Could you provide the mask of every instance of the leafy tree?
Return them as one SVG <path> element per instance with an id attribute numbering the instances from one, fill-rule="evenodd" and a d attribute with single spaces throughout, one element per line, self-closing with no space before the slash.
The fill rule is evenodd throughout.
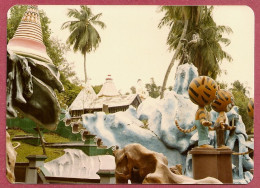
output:
<path id="1" fill-rule="evenodd" d="M 160 28 L 165 25 L 169 26 L 170 28 L 170 32 L 167 39 L 167 44 L 171 47 L 170 43 L 175 30 L 179 29 L 180 32 L 181 30 L 181 35 L 178 35 L 178 43 L 175 49 L 175 52 L 166 72 L 163 83 L 161 91 L 161 98 L 163 98 L 165 89 L 166 89 L 166 85 L 168 78 L 168 77 L 176 59 L 177 59 L 181 49 L 183 45 L 182 41 L 184 40 L 188 27 L 189 21 L 193 21 L 193 23 L 197 24 L 200 13 L 200 8 L 195 6 L 162 6 L 160 11 L 166 11 L 165 15 L 162 19 L 158 26 Z"/>
<path id="2" fill-rule="evenodd" d="M 247 90 L 246 86 L 237 80 L 232 84 L 232 86 L 231 91 L 234 97 L 235 103 L 239 108 L 239 113 L 241 116 L 244 123 L 246 127 L 246 131 L 247 133 L 251 133 L 251 131 L 253 128 L 253 120 L 248 116 L 247 107 L 248 103 L 250 99 L 248 98 L 246 94 L 248 94 L 248 90 Z"/>
<path id="3" fill-rule="evenodd" d="M 219 88 L 222 89 L 227 89 L 227 83 L 225 82 L 220 82 L 216 81 Z"/>
<path id="4" fill-rule="evenodd" d="M 166 85 L 170 71 L 176 59 L 180 59 L 180 64 L 184 63 L 185 58 L 184 51 L 181 51 L 182 43 L 186 41 L 190 41 L 187 46 L 186 49 L 190 57 L 191 62 L 198 68 L 199 75 L 206 75 L 212 77 L 214 80 L 221 71 L 219 65 L 219 64 L 223 59 L 232 60 L 231 56 L 222 50 L 220 43 L 222 43 L 226 45 L 230 45 L 230 40 L 222 37 L 223 32 L 228 34 L 232 32 L 231 28 L 224 26 L 217 26 L 212 17 L 213 6 L 210 7 L 206 6 L 162 6 L 161 10 L 165 12 L 165 15 L 160 22 L 158 27 L 166 26 L 170 27 L 170 31 L 168 35 L 167 42 L 169 46 L 169 50 L 176 50 L 170 64 L 165 75 L 161 93 L 161 98 L 163 98 L 163 95 Z M 195 38 L 196 35 L 199 35 L 199 38 Z"/>
<path id="5" fill-rule="evenodd" d="M 7 44 L 9 41 L 14 35 L 17 29 L 22 18 L 24 13 L 27 9 L 27 6 L 25 5 L 17 5 L 10 8 L 9 12 L 9 16 L 7 20 Z"/>
<path id="6" fill-rule="evenodd" d="M 219 65 L 225 58 L 228 62 L 232 61 L 232 58 L 227 52 L 223 51 L 221 44 L 227 46 L 232 42 L 228 38 L 224 38 L 222 35 L 225 33 L 229 34 L 232 33 L 232 29 L 230 27 L 222 25 L 218 26 L 213 19 L 212 13 L 213 11 L 213 6 L 209 7 L 203 7 L 199 27 L 192 30 L 187 35 L 187 39 L 191 41 L 193 33 L 198 33 L 202 40 L 195 44 L 191 45 L 188 51 L 193 64 L 198 68 L 199 75 L 206 75 L 216 79 L 217 75 L 222 72 Z"/>
<path id="7" fill-rule="evenodd" d="M 63 84 L 64 88 L 64 92 L 60 93 L 56 92 L 56 94 L 59 100 L 61 107 L 65 109 L 71 105 L 71 104 L 74 100 L 83 87 L 72 83 L 68 80 L 64 73 L 61 72 L 61 74 L 60 79 Z"/>
<path id="8" fill-rule="evenodd" d="M 95 15 L 92 13 L 91 9 L 86 6 L 82 5 L 81 4 L 80 9 L 81 10 L 73 9 L 69 9 L 67 16 L 74 18 L 75 20 L 65 22 L 62 26 L 62 30 L 68 28 L 70 32 L 70 36 L 68 37 L 67 42 L 71 47 L 72 45 L 75 52 L 79 50 L 84 57 L 84 65 L 85 83 L 87 82 L 86 61 L 86 54 L 96 49 L 101 41 L 100 35 L 99 34 L 93 25 L 97 25 L 101 27 L 102 29 L 105 28 L 105 24 L 101 21 L 99 19 L 102 15 L 102 13 Z"/>
<path id="9" fill-rule="evenodd" d="M 157 98 L 160 94 L 160 92 L 161 86 L 157 86 L 154 80 L 154 78 L 151 78 L 150 83 L 146 84 L 145 85 L 146 88 L 148 92 L 150 97 L 155 98 Z"/>
<path id="10" fill-rule="evenodd" d="M 103 85 L 96 85 L 94 86 L 93 87 L 93 88 L 96 94 L 98 94 L 100 91 Z"/>

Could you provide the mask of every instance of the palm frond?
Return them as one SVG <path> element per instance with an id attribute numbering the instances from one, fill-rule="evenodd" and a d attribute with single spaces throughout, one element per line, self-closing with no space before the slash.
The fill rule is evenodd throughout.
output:
<path id="1" fill-rule="evenodd" d="M 101 21 L 92 20 L 91 23 L 92 21 L 93 25 L 97 25 L 101 27 L 102 29 L 106 28 L 106 25 Z"/>
<path id="2" fill-rule="evenodd" d="M 77 9 L 68 9 L 67 16 L 72 17 L 79 19 L 81 14 L 80 13 Z"/>

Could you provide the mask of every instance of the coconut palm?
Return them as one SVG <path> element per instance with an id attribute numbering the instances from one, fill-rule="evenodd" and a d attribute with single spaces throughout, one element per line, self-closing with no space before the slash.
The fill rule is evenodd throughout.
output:
<path id="1" fill-rule="evenodd" d="M 201 15 L 199 27 L 195 28 L 189 32 L 186 36 L 188 40 L 192 37 L 191 35 L 195 32 L 199 34 L 202 39 L 199 43 L 190 46 L 189 53 L 191 59 L 193 64 L 198 68 L 199 75 L 204 75 L 212 77 L 214 79 L 216 79 L 217 75 L 221 73 L 220 67 L 220 63 L 225 59 L 230 62 L 232 58 L 227 52 L 223 51 L 221 44 L 228 45 L 232 42 L 228 38 L 224 38 L 221 34 L 225 33 L 229 34 L 232 33 L 232 28 L 225 26 L 217 26 L 212 16 L 213 7 L 204 7 L 202 17 Z"/>
<path id="2" fill-rule="evenodd" d="M 201 39 L 199 42 L 191 44 L 187 48 L 190 58 L 191 62 L 198 68 L 199 75 L 207 75 L 215 79 L 221 71 L 219 65 L 219 64 L 223 59 L 232 60 L 231 56 L 222 50 L 220 43 L 222 43 L 226 45 L 230 45 L 230 40 L 222 37 L 223 32 L 228 34 L 232 32 L 231 28 L 224 26 L 217 26 L 212 17 L 213 7 L 201 6 L 194 6 L 192 7 L 186 7 L 190 9 L 189 24 L 185 30 L 186 33 L 185 38 L 188 41 L 192 40 L 194 34 L 198 34 Z M 184 59 L 183 51 L 179 49 L 181 39 L 185 25 L 185 21 L 182 16 L 183 13 L 179 11 L 177 13 L 176 9 L 181 9 L 181 7 L 161 7 L 161 10 L 166 12 L 164 16 L 159 25 L 159 29 L 163 26 L 171 26 L 170 31 L 167 39 L 167 43 L 169 46 L 169 50 L 175 50 L 174 58 L 172 60 L 170 65 L 173 66 L 173 64 L 176 59 L 180 59 L 180 64 L 182 64 Z M 163 85 L 161 93 L 161 98 L 163 97 L 163 93 L 165 89 L 166 83 L 168 78 L 167 71 L 165 76 Z"/>
<path id="3" fill-rule="evenodd" d="M 165 15 L 160 22 L 158 27 L 160 28 L 165 25 L 170 27 L 170 31 L 167 39 L 167 43 L 170 47 L 171 50 L 173 46 L 172 43 L 177 44 L 177 46 L 174 46 L 175 52 L 173 57 L 169 65 L 165 75 L 161 91 L 161 98 L 163 98 L 165 89 L 166 89 L 166 85 L 168 78 L 168 77 L 176 59 L 178 58 L 180 51 L 183 45 L 182 41 L 185 37 L 188 27 L 188 25 L 190 20 L 192 24 L 198 24 L 198 22 L 200 14 L 200 7 L 196 6 L 162 6 L 160 11 L 166 11 Z M 174 35 L 177 31 L 178 35 Z M 172 41 L 173 39 L 174 37 L 174 41 Z"/>
<path id="4" fill-rule="evenodd" d="M 67 15 L 70 17 L 74 18 L 75 20 L 64 22 L 61 28 L 64 29 L 68 28 L 70 32 L 70 36 L 68 37 L 67 42 L 71 47 L 72 45 L 75 52 L 79 50 L 84 57 L 84 65 L 85 83 L 87 82 L 86 61 L 86 54 L 94 50 L 98 47 L 101 40 L 100 36 L 98 32 L 93 25 L 97 25 L 101 27 L 102 29 L 106 27 L 104 23 L 103 22 L 99 20 L 102 15 L 102 13 L 101 13 L 94 15 L 89 7 L 82 5 L 81 4 L 80 9 L 81 10 L 73 9 L 68 9 L 68 11 Z"/>

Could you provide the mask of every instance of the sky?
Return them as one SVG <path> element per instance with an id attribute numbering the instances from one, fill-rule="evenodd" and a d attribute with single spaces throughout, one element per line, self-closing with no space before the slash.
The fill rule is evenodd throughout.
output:
<path id="1" fill-rule="evenodd" d="M 101 37 L 101 42 L 97 50 L 86 55 L 88 77 L 91 77 L 91 85 L 99 85 L 104 83 L 108 74 L 112 75 L 115 85 L 122 93 L 129 92 L 131 86 L 137 86 L 137 79 L 142 79 L 143 83 L 149 83 L 151 78 L 153 77 L 157 85 L 162 85 L 165 73 L 175 51 L 169 51 L 166 42 L 169 30 L 169 28 L 165 27 L 161 29 L 157 28 L 159 23 L 164 14 L 160 12 L 158 6 L 144 5 L 101 5 L 93 5 L 89 6 L 95 14 L 102 13 L 101 21 L 106 24 L 106 28 L 102 30 L 101 28 L 96 27 Z M 219 25 L 226 25 L 232 28 L 233 33 L 227 36 L 231 41 L 230 46 L 223 46 L 223 49 L 229 53 L 233 59 L 231 63 L 224 60 L 221 65 L 221 69 L 226 70 L 227 75 L 223 74 L 216 79 L 219 81 L 223 81 L 229 84 L 238 80 L 247 86 L 250 92 L 249 97 L 254 97 L 254 13 L 248 6 L 215 6 L 213 14 L 215 22 Z M 65 22 L 73 19 L 66 16 L 68 8 L 75 8 L 79 9 L 79 6 L 42 5 L 38 8 L 45 11 L 47 16 L 51 19 L 50 27 L 52 31 L 52 37 L 58 38 L 65 43 L 69 35 L 69 30 L 61 30 L 61 25 Z M 78 52 L 76 53 L 71 50 L 65 56 L 68 62 L 72 63 L 77 76 L 80 80 L 84 80 L 83 61 L 83 56 Z M 167 83 L 168 86 L 173 86 L 177 62 L 175 62 L 175 66 L 173 67 Z"/>

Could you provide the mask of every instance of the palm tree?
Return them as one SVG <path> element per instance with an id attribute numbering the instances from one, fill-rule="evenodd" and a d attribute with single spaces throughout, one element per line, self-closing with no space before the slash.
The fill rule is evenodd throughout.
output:
<path id="1" fill-rule="evenodd" d="M 168 77 L 176 59 L 177 59 L 183 44 L 181 42 L 185 37 L 187 30 L 189 22 L 190 20 L 193 23 L 197 24 L 198 22 L 199 17 L 200 13 L 200 7 L 192 6 L 162 6 L 160 11 L 166 11 L 165 15 L 160 22 L 158 27 L 160 28 L 165 25 L 170 26 L 170 31 L 167 39 L 167 43 L 170 47 L 171 50 L 172 46 L 172 42 L 177 44 L 174 55 L 170 63 L 166 72 L 161 90 L 161 94 L 160 98 L 163 98 L 165 89 L 166 89 L 166 85 L 168 78 Z M 178 34 L 173 36 L 173 34 L 177 32 L 178 30 Z"/>
<path id="2" fill-rule="evenodd" d="M 219 62 L 226 58 L 229 62 L 232 60 L 231 56 L 222 50 L 220 43 L 222 43 L 226 45 L 230 45 L 230 40 L 222 37 L 223 32 L 228 34 L 232 32 L 231 28 L 224 26 L 217 26 L 212 17 L 213 7 L 201 6 L 194 6 L 192 7 L 187 7 L 186 11 L 190 12 L 189 21 L 189 25 L 187 26 L 185 38 L 188 41 L 192 40 L 193 34 L 198 34 L 202 40 L 196 43 L 189 45 L 187 49 L 191 61 L 198 69 L 199 75 L 207 75 L 215 79 L 221 71 L 219 66 Z M 180 59 L 180 64 L 184 63 L 183 52 L 179 48 L 180 42 L 182 40 L 181 36 L 183 32 L 185 24 L 185 20 L 180 16 L 184 13 L 179 11 L 177 13 L 176 9 L 181 9 L 181 7 L 166 7 L 162 6 L 161 10 L 166 12 L 159 25 L 159 29 L 163 26 L 170 26 L 171 28 L 167 39 L 167 43 L 169 46 L 169 50 L 176 50 L 172 60 L 169 66 L 173 66 L 173 64 L 176 59 Z M 167 71 L 164 80 L 161 93 L 161 98 L 163 98 L 163 93 L 165 89 L 166 83 L 168 78 Z"/>
<path id="3" fill-rule="evenodd" d="M 99 25 L 102 29 L 106 27 L 106 25 L 101 21 L 99 19 L 102 15 L 102 13 L 101 13 L 94 15 L 91 10 L 91 9 L 86 6 L 82 5 L 81 4 L 80 9 L 81 10 L 73 9 L 68 9 L 68 11 L 67 16 L 75 18 L 75 20 L 64 22 L 61 28 L 64 29 L 69 28 L 70 34 L 70 35 L 67 40 L 68 45 L 73 46 L 74 53 L 75 52 L 79 50 L 84 57 L 84 65 L 85 83 L 87 82 L 86 61 L 86 54 L 96 49 L 101 41 L 100 35 L 99 34 L 95 28 L 94 25 Z"/>
<path id="4" fill-rule="evenodd" d="M 221 44 L 223 44 L 226 46 L 232 42 L 228 38 L 224 38 L 221 34 L 225 33 L 229 34 L 232 33 L 232 28 L 225 26 L 217 26 L 212 16 L 213 6 L 209 7 L 204 7 L 202 11 L 203 11 L 200 21 L 199 27 L 193 29 L 185 36 L 188 40 L 192 37 L 191 35 L 195 32 L 199 34 L 202 39 L 199 43 L 190 46 L 190 49 L 188 49 L 190 57 L 193 63 L 198 69 L 199 75 L 204 75 L 212 77 L 214 79 L 216 79 L 217 75 L 221 73 L 219 65 L 220 61 L 221 62 L 225 59 L 230 62 L 232 58 L 227 52 L 223 51 Z"/>

